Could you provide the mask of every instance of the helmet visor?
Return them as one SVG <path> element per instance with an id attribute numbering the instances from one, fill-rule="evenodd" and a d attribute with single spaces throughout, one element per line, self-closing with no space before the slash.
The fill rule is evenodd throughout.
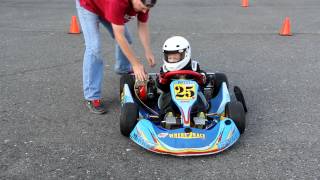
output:
<path id="1" fill-rule="evenodd" d="M 185 52 L 185 48 L 184 50 L 168 51 L 164 51 L 164 60 L 169 63 L 175 63 L 180 62 L 183 58 L 184 60 Z"/>

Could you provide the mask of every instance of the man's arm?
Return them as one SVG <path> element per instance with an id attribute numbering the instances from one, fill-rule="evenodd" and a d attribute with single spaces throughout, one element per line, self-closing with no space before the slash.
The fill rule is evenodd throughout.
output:
<path id="1" fill-rule="evenodd" d="M 152 67 L 156 66 L 155 65 L 155 61 L 154 56 L 151 49 L 150 44 L 150 37 L 148 24 L 149 23 L 145 22 L 138 21 L 138 30 L 139 38 L 143 47 L 145 52 L 145 56 L 149 65 Z"/>
<path id="2" fill-rule="evenodd" d="M 138 80 L 146 80 L 147 78 L 147 76 L 144 70 L 144 68 L 143 66 L 137 58 L 134 53 L 130 45 L 124 35 L 124 31 L 125 31 L 124 25 L 120 25 L 112 24 L 112 26 L 115 38 L 120 47 L 122 51 L 126 56 L 131 64 L 135 75 Z"/>

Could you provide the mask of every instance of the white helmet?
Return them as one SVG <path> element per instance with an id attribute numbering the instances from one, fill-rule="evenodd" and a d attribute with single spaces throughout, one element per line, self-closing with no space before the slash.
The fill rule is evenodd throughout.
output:
<path id="1" fill-rule="evenodd" d="M 163 52 L 164 56 L 163 59 L 164 63 L 163 68 L 164 72 L 170 71 L 174 71 L 183 69 L 191 60 L 191 48 L 189 43 L 184 37 L 178 36 L 173 36 L 165 41 L 163 45 Z M 169 62 L 168 59 L 168 54 L 172 54 L 175 53 L 179 53 L 180 55 L 180 60 L 176 62 Z"/>

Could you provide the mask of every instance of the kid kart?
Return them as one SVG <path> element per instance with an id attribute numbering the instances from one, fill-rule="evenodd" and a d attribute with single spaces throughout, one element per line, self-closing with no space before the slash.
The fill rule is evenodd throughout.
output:
<path id="1" fill-rule="evenodd" d="M 207 78 L 202 74 L 189 70 L 180 70 L 165 73 L 161 78 L 164 80 L 171 80 L 170 89 L 172 100 L 178 108 L 180 112 L 175 112 L 174 116 L 167 118 L 161 117 L 158 103 L 160 103 L 161 95 L 155 84 L 155 78 L 161 74 L 149 74 L 149 79 L 147 83 L 141 83 L 135 81 L 134 75 L 123 75 L 120 80 L 120 95 L 121 101 L 120 130 L 123 135 L 129 137 L 136 143 L 146 149 L 153 152 L 178 156 L 194 156 L 214 154 L 218 153 L 232 146 L 238 139 L 245 129 L 245 113 L 247 110 L 244 97 L 239 87 L 235 86 L 233 92 L 234 96 L 230 95 L 227 77 L 222 73 L 207 73 Z M 201 113 L 197 112 L 193 112 L 192 108 L 199 97 L 207 105 L 207 111 Z M 173 79 L 177 75 L 182 75 L 192 77 L 191 79 Z M 205 82 L 210 82 L 202 88 Z"/>

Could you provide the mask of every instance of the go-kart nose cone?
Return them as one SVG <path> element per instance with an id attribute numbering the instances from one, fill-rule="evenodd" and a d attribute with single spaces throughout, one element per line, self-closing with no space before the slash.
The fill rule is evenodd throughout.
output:
<path id="1" fill-rule="evenodd" d="M 206 130 L 207 129 L 190 128 L 190 127 L 171 130 L 160 128 L 155 125 L 151 122 L 144 119 L 140 120 L 132 132 L 131 131 L 130 137 L 134 142 L 146 149 L 157 153 L 164 154 L 168 154 L 178 156 L 195 156 L 202 155 L 215 154 L 220 152 L 226 149 L 236 142 L 240 135 L 239 131 L 233 121 L 229 119 L 223 120 L 216 124 L 213 128 Z M 230 124 L 226 123 L 226 121 L 230 121 Z"/>

